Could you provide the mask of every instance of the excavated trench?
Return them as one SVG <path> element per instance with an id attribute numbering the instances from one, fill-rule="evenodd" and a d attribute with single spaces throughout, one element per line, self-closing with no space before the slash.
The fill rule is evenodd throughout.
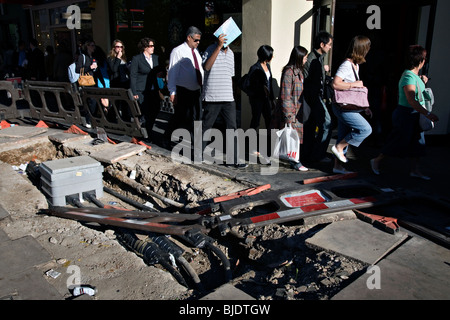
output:
<path id="1" fill-rule="evenodd" d="M 108 237 L 119 243 L 147 263 L 170 272 L 179 283 L 191 290 L 183 294 L 183 299 L 197 299 L 228 281 L 246 293 L 259 300 L 329 299 L 362 272 L 366 266 L 356 261 L 327 252 L 308 247 L 304 241 L 326 225 L 305 226 L 301 221 L 295 223 L 275 224 L 259 227 L 251 227 L 245 226 L 235 227 L 224 237 L 214 230 L 208 236 L 211 240 L 210 247 L 196 247 L 181 237 L 156 234 L 151 235 L 165 238 L 156 240 L 146 233 L 95 225 L 85 225 L 101 233 L 108 232 Z M 215 197 L 246 189 L 252 185 L 208 173 L 188 165 L 174 164 L 164 156 L 152 153 L 144 153 L 111 165 L 104 164 L 103 182 L 106 191 L 103 199 L 98 199 L 101 203 L 113 205 L 124 209 L 141 210 L 130 203 L 146 204 L 146 208 L 153 211 L 175 213 L 185 212 L 178 204 L 189 204 L 191 212 L 195 212 L 197 207 Z M 63 145 L 49 142 L 6 151 L 0 154 L 0 160 L 14 166 L 34 161 L 37 168 L 40 163 L 51 160 L 83 155 L 79 150 L 67 148 Z M 149 255 L 152 244 L 167 240 L 175 247 L 176 254 L 162 250 L 157 257 Z M 27 175 L 23 175 L 39 189 L 39 182 L 29 169 Z M 61 225 L 58 230 L 64 230 L 65 219 L 56 219 Z M 87 201 L 81 205 L 95 207 L 94 203 Z M 250 210 L 272 210 L 261 206 Z M 106 263 L 99 259 L 97 269 Z M 174 265 L 173 257 L 177 255 L 180 257 Z M 83 242 L 95 241 L 84 238 Z M 134 175 L 135 179 L 129 179 L 130 175 Z M 230 270 L 225 270 L 228 262 Z M 110 236 L 113 228 L 114 235 Z"/>

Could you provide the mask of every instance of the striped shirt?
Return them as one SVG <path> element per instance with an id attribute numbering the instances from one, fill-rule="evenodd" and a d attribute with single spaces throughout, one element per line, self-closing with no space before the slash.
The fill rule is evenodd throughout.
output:
<path id="1" fill-rule="evenodd" d="M 235 74 L 234 53 L 229 47 L 226 51 L 221 50 L 214 63 L 211 69 L 205 73 L 205 81 L 203 87 L 203 100 L 209 102 L 227 102 L 234 101 L 233 93 L 232 78 Z M 207 48 L 203 55 L 203 64 L 205 64 L 208 59 L 212 54 L 217 46 L 215 43 Z"/>

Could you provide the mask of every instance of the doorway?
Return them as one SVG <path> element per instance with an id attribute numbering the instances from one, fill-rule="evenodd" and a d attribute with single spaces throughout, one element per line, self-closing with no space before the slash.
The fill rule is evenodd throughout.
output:
<path id="1" fill-rule="evenodd" d="M 50 28 L 50 36 L 51 44 L 56 50 L 59 48 L 63 48 L 73 54 L 75 53 L 76 49 L 76 38 L 75 31 L 60 27 L 53 27 L 55 28 Z"/>
<path id="2" fill-rule="evenodd" d="M 345 54 L 352 38 L 357 35 L 364 35 L 370 38 L 372 43 L 370 52 L 366 58 L 367 62 L 361 65 L 360 77 L 369 89 L 369 98 L 374 117 L 370 120 L 373 128 L 373 133 L 370 138 L 375 144 L 381 144 L 391 130 L 391 115 L 398 102 L 398 82 L 404 70 L 405 52 L 410 45 L 419 44 L 426 48 L 430 58 L 435 13 L 437 4 L 437 0 L 400 0 L 396 1 L 378 0 L 314 0 L 316 11 L 314 31 L 326 30 L 334 35 L 333 51 L 330 55 L 331 76 L 335 74 L 339 66 L 345 58 Z M 368 22 L 375 12 L 368 10 L 373 4 L 379 11 L 379 25 L 375 28 Z M 428 64 L 423 68 L 423 73 L 427 74 Z"/>

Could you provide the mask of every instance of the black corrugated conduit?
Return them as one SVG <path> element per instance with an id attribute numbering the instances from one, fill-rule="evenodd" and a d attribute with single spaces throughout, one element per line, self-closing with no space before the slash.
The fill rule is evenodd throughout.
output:
<path id="1" fill-rule="evenodd" d="M 173 242 L 169 240 L 166 236 L 162 235 L 158 235 L 153 233 L 149 233 L 149 238 L 155 243 L 163 250 L 168 253 L 173 255 L 177 261 L 189 275 L 193 279 L 194 283 L 198 290 L 202 291 L 203 289 L 201 282 L 196 272 L 189 263 L 183 256 L 184 250 L 177 245 Z"/>
<path id="2" fill-rule="evenodd" d="M 182 275 L 173 267 L 171 263 L 169 254 L 161 250 L 157 244 L 153 243 L 150 239 L 142 240 L 138 239 L 135 235 L 125 230 L 121 230 L 116 233 L 117 239 L 123 243 L 127 247 L 134 252 L 139 256 L 142 257 L 145 262 L 150 265 L 156 264 L 160 264 L 164 268 L 182 285 L 188 288 L 189 287 L 186 282 Z"/>
<path id="3" fill-rule="evenodd" d="M 122 230 L 118 236 L 126 245 L 126 246 L 139 255 L 143 257 L 145 262 L 151 264 L 165 261 L 165 265 L 161 264 L 165 269 L 167 264 L 169 264 L 170 256 L 168 256 L 169 261 L 167 261 L 167 257 L 162 256 L 158 253 L 163 252 L 174 257 L 177 263 L 179 263 L 192 278 L 197 289 L 202 290 L 201 282 L 197 274 L 190 264 L 183 256 L 184 250 L 168 239 L 166 236 L 153 233 L 148 234 L 150 241 L 140 240 L 134 236 L 135 240 L 139 242 L 131 241 L 133 235 L 130 233 Z M 101 208 L 103 208 L 104 204 L 96 198 L 93 193 L 86 192 L 82 194 L 84 198 Z M 185 282 L 183 278 L 183 283 L 179 281 L 177 277 L 182 277 L 175 268 L 173 268 L 177 273 L 176 277 L 168 268 L 167 270 L 172 273 L 180 284 L 185 285 Z M 125 201 L 125 198 L 131 202 L 134 201 L 123 196 L 122 196 L 121 200 Z M 145 249 L 145 242 L 149 242 L 149 246 Z M 146 251 L 147 255 L 144 257 L 142 250 Z M 158 257 L 152 257 L 151 254 L 158 254 Z"/>
<path id="4" fill-rule="evenodd" d="M 195 232 L 187 231 L 185 236 L 179 236 L 181 239 L 197 248 L 206 248 L 210 250 L 222 261 L 223 267 L 225 271 L 225 282 L 227 283 L 232 280 L 232 275 L 230 263 L 228 259 L 224 253 L 220 249 L 213 245 L 213 239 L 205 235 L 200 232 Z"/>

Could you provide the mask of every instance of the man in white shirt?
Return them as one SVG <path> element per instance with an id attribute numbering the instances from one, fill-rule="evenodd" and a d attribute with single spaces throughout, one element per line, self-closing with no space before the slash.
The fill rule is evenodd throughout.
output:
<path id="1" fill-rule="evenodd" d="M 172 133 L 175 129 L 182 128 L 188 129 L 192 133 L 194 122 L 202 119 L 201 90 L 203 82 L 204 72 L 202 65 L 202 60 L 197 48 L 201 39 L 202 32 L 197 28 L 192 26 L 187 30 L 185 42 L 173 49 L 171 53 L 168 74 L 168 87 L 170 94 L 170 99 L 174 105 L 175 112 L 169 123 L 164 135 L 166 142 L 170 142 Z"/>

